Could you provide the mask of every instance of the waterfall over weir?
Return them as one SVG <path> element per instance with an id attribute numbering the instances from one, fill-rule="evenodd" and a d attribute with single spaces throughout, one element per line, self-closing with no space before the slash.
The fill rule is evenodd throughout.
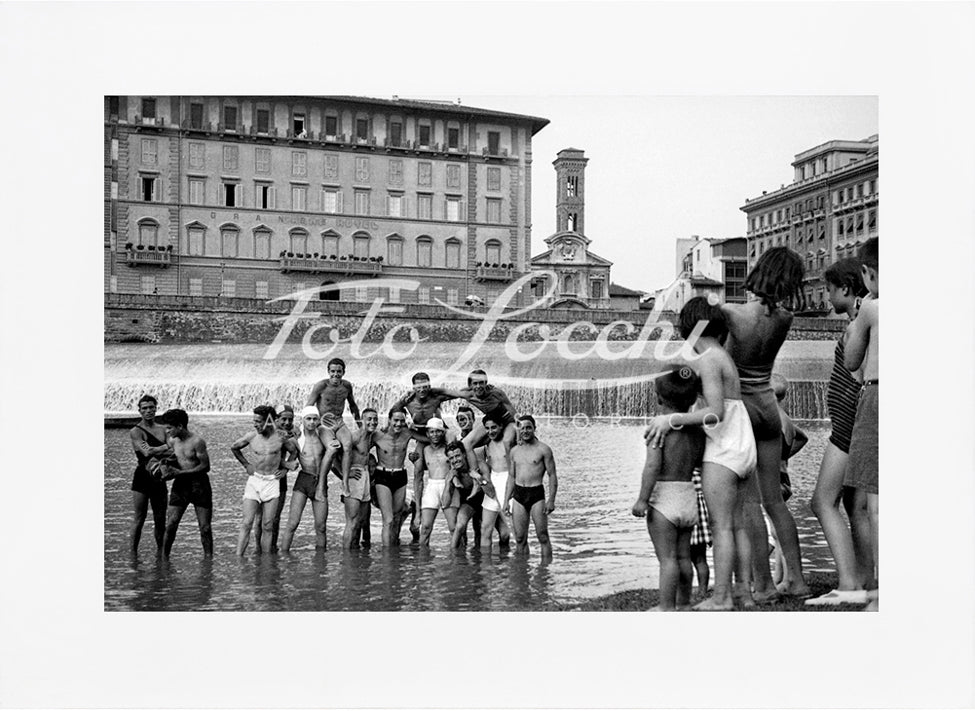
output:
<path id="1" fill-rule="evenodd" d="M 655 343 L 648 343 L 642 352 L 627 351 L 636 358 L 620 358 L 634 342 L 607 343 L 611 361 L 594 352 L 592 343 L 572 342 L 568 352 L 559 353 L 554 344 L 547 344 L 536 357 L 517 363 L 502 343 L 486 343 L 446 381 L 440 376 L 458 361 L 468 344 L 458 343 L 420 343 L 408 358 L 396 360 L 378 350 L 378 344 L 363 344 L 360 353 L 343 343 L 325 358 L 310 359 L 299 346 L 286 345 L 274 359 L 264 359 L 268 347 L 263 344 L 239 345 L 105 345 L 105 412 L 135 413 L 138 399 L 147 392 L 158 398 L 161 410 L 177 406 L 191 413 L 248 413 L 260 403 L 303 405 L 313 383 L 325 377 L 327 359 L 336 355 L 347 362 L 346 379 L 353 383 L 359 408 L 373 407 L 382 412 L 411 389 L 411 375 L 419 370 L 429 373 L 435 385 L 462 388 L 471 369 L 482 368 L 488 373 L 489 380 L 505 390 L 519 412 L 559 417 L 640 418 L 655 412 L 655 396 L 650 376 L 666 365 L 655 357 Z M 825 396 L 834 343 L 827 341 L 786 341 L 775 368 L 791 381 L 785 407 L 797 419 L 825 419 Z M 538 348 L 539 344 L 518 344 L 527 354 Z M 670 343 L 666 353 L 676 353 L 680 343 Z M 444 412 L 451 415 L 457 408 L 448 402 Z"/>

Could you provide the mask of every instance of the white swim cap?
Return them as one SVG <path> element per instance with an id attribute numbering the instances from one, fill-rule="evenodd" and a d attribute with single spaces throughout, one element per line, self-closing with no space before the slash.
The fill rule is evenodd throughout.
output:
<path id="1" fill-rule="evenodd" d="M 430 429 L 435 429 L 443 431 L 446 431 L 446 427 L 443 421 L 439 418 L 434 417 L 427 420 L 425 427 L 429 430 Z"/>
<path id="2" fill-rule="evenodd" d="M 319 416 L 319 412 L 317 408 L 313 405 L 307 405 L 301 410 L 300 415 L 302 419 L 309 416 Z"/>

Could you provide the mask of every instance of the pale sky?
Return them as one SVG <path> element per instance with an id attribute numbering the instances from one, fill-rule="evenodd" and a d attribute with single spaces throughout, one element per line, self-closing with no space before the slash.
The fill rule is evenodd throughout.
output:
<path id="1" fill-rule="evenodd" d="M 589 160 L 586 171 L 586 236 L 592 240 L 591 251 L 614 262 L 611 272 L 613 282 L 646 292 L 667 285 L 675 276 L 675 239 L 695 235 L 723 238 L 745 235 L 746 218 L 739 208 L 750 198 L 792 182 L 794 155 L 833 139 L 859 140 L 878 132 L 878 99 L 874 96 L 655 97 L 651 96 L 459 96 L 465 105 L 540 116 L 551 121 L 533 139 L 532 194 L 532 254 L 545 251 L 544 239 L 555 231 L 555 173 L 552 162 L 561 148 L 581 148 Z"/>

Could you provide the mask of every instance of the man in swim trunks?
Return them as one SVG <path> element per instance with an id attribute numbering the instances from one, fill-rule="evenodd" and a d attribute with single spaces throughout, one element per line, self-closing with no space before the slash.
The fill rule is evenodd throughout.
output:
<path id="1" fill-rule="evenodd" d="M 277 415 L 275 426 L 284 437 L 296 440 L 299 432 L 294 426 L 294 410 L 290 404 L 281 404 L 275 408 Z M 270 547 L 270 552 L 277 552 L 281 519 L 283 514 L 287 492 L 287 473 L 279 481 L 279 491 L 280 499 L 273 525 Z M 262 512 L 259 508 L 254 523 L 256 545 L 260 550 L 263 527 Z"/>
<path id="2" fill-rule="evenodd" d="M 299 452 L 294 439 L 285 437 L 276 427 L 277 414 L 272 406 L 262 405 L 254 409 L 253 423 L 254 431 L 240 438 L 231 445 L 231 453 L 244 467 L 248 475 L 243 498 L 243 518 L 238 536 L 237 555 L 243 557 L 248 544 L 250 534 L 258 509 L 262 509 L 262 524 L 263 528 L 262 545 L 258 545 L 259 552 L 270 552 L 274 518 L 281 503 L 279 479 L 285 476 L 288 469 L 294 469 L 298 467 Z M 249 446 L 258 459 L 252 464 L 243 453 L 243 449 Z"/>
<path id="3" fill-rule="evenodd" d="M 415 464 L 414 474 L 415 498 L 421 508 L 421 521 L 420 544 L 428 547 L 433 525 L 439 510 L 443 509 L 450 533 L 453 534 L 456 518 L 456 509 L 450 507 L 451 501 L 446 492 L 446 478 L 450 470 L 444 443 L 446 428 L 442 420 L 438 418 L 431 418 L 426 422 L 427 433 L 430 443 L 420 448 L 420 454 Z"/>
<path id="4" fill-rule="evenodd" d="M 331 429 L 342 448 L 341 473 L 342 478 L 347 477 L 351 459 L 352 434 L 345 424 L 343 418 L 346 401 L 356 423 L 361 426 L 360 412 L 353 395 L 353 385 L 343 378 L 346 370 L 345 362 L 339 358 L 334 358 L 329 361 L 327 366 L 329 378 L 315 383 L 305 405 L 315 405 L 320 413 L 322 425 Z"/>
<path id="5" fill-rule="evenodd" d="M 510 451 L 503 441 L 503 431 L 498 423 L 486 415 L 481 421 L 488 435 L 488 444 L 475 451 L 479 472 L 483 478 L 491 481 L 492 487 L 485 486 L 485 496 L 482 507 L 480 539 L 482 547 L 490 552 L 494 528 L 498 530 L 500 548 L 507 549 L 510 541 L 509 529 L 500 503 L 506 491 L 509 477 L 508 470 L 508 456 Z"/>
<path id="6" fill-rule="evenodd" d="M 167 439 L 173 451 L 175 462 L 171 460 L 157 463 L 163 480 L 174 479 L 170 496 L 163 550 L 163 556 L 169 557 L 181 519 L 187 507 L 192 503 L 196 512 L 204 555 L 213 556 L 212 517 L 212 491 L 208 475 L 210 463 L 205 440 L 187 429 L 189 415 L 181 409 L 171 409 L 160 416 L 159 422 L 165 426 Z"/>
<path id="7" fill-rule="evenodd" d="M 409 428 L 413 437 L 421 444 L 429 443 L 426 432 L 426 423 L 432 416 L 442 420 L 441 405 L 445 402 L 457 398 L 458 394 L 444 389 L 431 387 L 429 375 L 423 372 L 418 372 L 412 376 L 413 391 L 395 402 L 390 409 L 390 413 L 395 410 L 406 410 L 412 419 L 412 423 Z"/>
<path id="8" fill-rule="evenodd" d="M 408 479 L 405 463 L 411 433 L 406 424 L 406 412 L 401 409 L 393 409 L 390 413 L 389 428 L 384 432 L 377 432 L 374 438 L 377 460 L 377 465 L 374 472 L 374 481 L 377 501 L 382 515 L 382 540 L 384 547 L 398 543 L 397 516 L 401 516 L 405 508 L 405 504 Z"/>
<path id="9" fill-rule="evenodd" d="M 154 532 L 158 554 L 162 552 L 166 519 L 166 510 L 168 494 L 166 484 L 148 472 L 147 463 L 151 457 L 160 457 L 173 453 L 166 441 L 166 429 L 155 421 L 157 402 L 151 395 L 143 395 L 138 404 L 141 420 L 129 433 L 133 449 L 137 459 L 137 466 L 134 472 L 131 485 L 133 508 L 133 517 L 130 532 L 130 551 L 133 556 L 137 554 L 143 528 L 150 505 L 152 509 L 154 522 Z"/>
<path id="10" fill-rule="evenodd" d="M 509 449 L 514 446 L 518 433 L 515 423 L 516 410 L 505 393 L 488 382 L 487 374 L 481 368 L 471 371 L 468 380 L 468 387 L 454 393 L 463 398 L 499 424 L 503 432 L 503 441 Z M 469 456 L 469 463 L 472 468 L 476 468 L 476 463 L 473 459 L 473 449 L 483 444 L 487 437 L 486 431 L 482 424 L 475 422 L 474 429 L 462 439 Z"/>
<path id="11" fill-rule="evenodd" d="M 328 512 L 328 502 L 326 494 L 326 480 L 333 454 L 339 447 L 330 430 L 320 425 L 320 418 L 316 406 L 310 405 L 301 410 L 301 432 L 295 441 L 299 454 L 299 467 L 292 493 L 289 518 L 282 541 L 282 550 L 286 553 L 290 551 L 293 537 L 301 519 L 307 501 L 311 499 L 316 537 L 316 549 L 326 549 L 326 523 Z"/>
<path id="12" fill-rule="evenodd" d="M 359 547 L 359 537 L 368 521 L 370 512 L 371 490 L 370 453 L 374 446 L 374 438 L 378 425 L 378 414 L 372 407 L 362 411 L 362 426 L 353 437 L 352 444 L 348 449 L 351 455 L 349 469 L 343 478 L 342 493 L 346 516 L 346 523 L 343 535 L 344 548 Z"/>
<path id="13" fill-rule="evenodd" d="M 513 526 L 516 543 L 516 550 L 520 553 L 528 553 L 527 539 L 529 516 L 534 524 L 537 538 L 541 547 L 543 563 L 552 560 L 552 549 L 548 532 L 548 515 L 554 510 L 558 483 L 554 457 L 550 447 L 536 438 L 536 424 L 532 415 L 523 415 L 518 418 L 519 443 L 511 449 L 509 476 L 506 493 L 502 505 L 503 510 L 512 500 Z M 546 497 L 543 481 L 545 474 L 549 476 L 550 494 Z"/>
<path id="14" fill-rule="evenodd" d="M 491 486 L 490 481 L 479 476 L 476 481 L 469 470 L 467 454 L 462 444 L 456 441 L 447 444 L 445 450 L 450 469 L 450 474 L 447 480 L 447 493 L 451 498 L 451 506 L 457 509 L 455 525 L 452 534 L 452 549 L 461 549 L 465 546 L 467 525 L 475 510 L 481 507 L 484 497 L 483 486 Z"/>

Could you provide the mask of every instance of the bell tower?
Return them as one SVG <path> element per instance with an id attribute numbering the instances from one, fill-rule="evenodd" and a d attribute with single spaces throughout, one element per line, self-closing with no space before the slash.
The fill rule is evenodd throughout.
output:
<path id="1" fill-rule="evenodd" d="M 557 173 L 556 224 L 556 232 L 571 231 L 580 234 L 584 234 L 584 203 L 585 185 L 584 172 L 588 159 L 584 157 L 584 151 L 573 148 L 567 148 L 558 152 L 557 157 L 553 164 Z"/>

